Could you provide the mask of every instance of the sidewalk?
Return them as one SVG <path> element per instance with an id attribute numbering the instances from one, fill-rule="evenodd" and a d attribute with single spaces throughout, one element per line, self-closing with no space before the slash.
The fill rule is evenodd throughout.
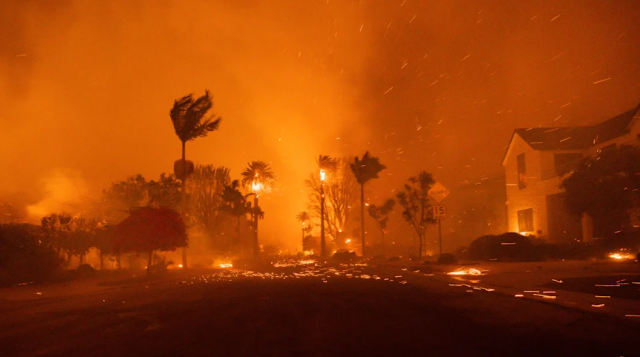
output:
<path id="1" fill-rule="evenodd" d="M 524 263 L 500 262 L 473 262 L 453 265 L 425 264 L 408 264 L 399 262 L 375 264 L 381 267 L 405 269 L 404 273 L 412 275 L 433 274 L 432 279 L 446 283 L 453 288 L 459 288 L 468 291 L 488 289 L 493 292 L 512 296 L 518 299 L 530 299 L 595 313 L 601 313 L 640 322 L 640 300 L 614 297 L 620 289 L 632 290 L 633 294 L 628 294 L 624 296 L 640 296 L 640 264 L 632 262 L 604 261 L 558 261 L 556 262 L 528 262 Z M 454 276 L 445 274 L 463 268 L 473 268 L 481 271 L 483 275 L 462 275 Z M 575 291 L 575 281 L 579 281 L 582 286 L 588 286 L 597 293 L 590 293 Z M 573 278 L 571 286 L 566 282 Z"/>

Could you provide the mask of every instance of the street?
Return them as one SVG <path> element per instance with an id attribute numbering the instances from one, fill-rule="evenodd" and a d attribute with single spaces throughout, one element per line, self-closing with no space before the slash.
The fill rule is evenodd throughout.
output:
<path id="1" fill-rule="evenodd" d="M 363 266 L 331 267 L 307 265 L 274 267 L 264 272 L 221 270 L 206 272 L 172 272 L 164 279 L 147 282 L 143 280 L 112 284 L 98 290 L 48 298 L 45 291 L 31 299 L 0 300 L 0 355 L 9 356 L 273 356 L 582 356 L 627 356 L 640 355 L 637 338 L 640 334 L 640 324 L 526 299 L 519 299 L 487 289 L 471 290 L 453 286 L 425 274 L 409 274 L 399 269 Z"/>

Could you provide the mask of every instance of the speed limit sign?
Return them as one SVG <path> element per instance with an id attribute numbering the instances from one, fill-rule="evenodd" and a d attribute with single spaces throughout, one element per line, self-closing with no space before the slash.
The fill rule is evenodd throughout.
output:
<path id="1" fill-rule="evenodd" d="M 445 218 L 446 214 L 446 207 L 444 206 L 433 206 L 433 218 L 440 219 Z"/>

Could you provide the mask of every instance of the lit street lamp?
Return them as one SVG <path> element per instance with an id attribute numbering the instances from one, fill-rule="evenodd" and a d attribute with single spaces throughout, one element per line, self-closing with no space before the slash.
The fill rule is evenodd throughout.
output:
<path id="1" fill-rule="evenodd" d="M 252 183 L 252 190 L 254 194 L 254 211 L 253 215 L 254 231 L 254 245 L 253 249 L 254 255 L 254 259 L 258 260 L 259 252 L 258 227 L 259 216 L 258 218 L 259 211 L 258 200 L 260 191 L 262 190 L 262 184 L 258 180 L 258 174 L 256 174 L 255 179 Z"/>

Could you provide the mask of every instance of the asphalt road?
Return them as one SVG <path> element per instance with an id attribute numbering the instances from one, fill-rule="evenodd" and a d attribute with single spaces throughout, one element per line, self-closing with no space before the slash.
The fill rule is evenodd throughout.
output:
<path id="1" fill-rule="evenodd" d="M 403 276 L 402 271 L 364 267 L 330 270 L 316 267 L 294 268 L 273 269 L 269 274 L 221 272 L 210 275 L 192 273 L 190 278 L 171 275 L 162 281 L 115 284 L 107 289 L 52 298 L 44 296 L 25 301 L 0 301 L 0 355 L 13 356 L 437 356 L 640 356 L 640 324 L 577 311 L 539 302 L 519 299 L 486 291 L 468 291 L 427 277 Z"/>

